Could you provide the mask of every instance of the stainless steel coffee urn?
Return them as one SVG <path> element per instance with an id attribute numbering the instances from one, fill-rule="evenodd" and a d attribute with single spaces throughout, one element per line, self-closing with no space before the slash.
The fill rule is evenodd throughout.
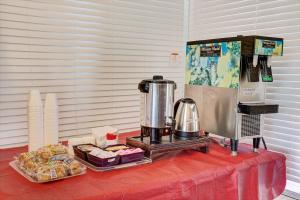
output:
<path id="1" fill-rule="evenodd" d="M 174 102 L 174 92 L 176 88 L 176 84 L 174 81 L 163 79 L 163 76 L 154 75 L 152 79 L 143 80 L 139 83 L 138 88 L 142 94 L 141 111 L 141 138 L 145 137 L 150 136 L 150 143 L 155 144 L 161 143 L 162 136 L 167 135 L 171 135 L 172 131 L 172 127 L 174 124 L 173 108 Z"/>

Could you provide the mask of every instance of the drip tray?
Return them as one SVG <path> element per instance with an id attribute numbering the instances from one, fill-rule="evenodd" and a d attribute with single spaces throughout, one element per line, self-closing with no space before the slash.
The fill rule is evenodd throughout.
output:
<path id="1" fill-rule="evenodd" d="M 162 138 L 162 142 L 159 144 L 150 144 L 150 137 L 144 137 L 142 142 L 140 135 L 137 137 L 127 137 L 126 140 L 126 144 L 130 146 L 142 148 L 145 152 L 145 156 L 153 160 L 161 156 L 161 155 L 176 151 L 187 150 L 192 150 L 199 151 L 205 153 L 207 153 L 209 149 L 209 143 L 210 139 L 206 137 L 201 137 L 188 140 L 180 140 L 173 138 L 171 142 L 169 140 L 169 136 L 163 136 Z"/>
<path id="2" fill-rule="evenodd" d="M 238 105 L 238 109 L 239 113 L 247 114 L 250 115 L 267 114 L 274 113 L 278 113 L 279 104 L 273 104 L 257 103 L 253 103 L 245 104 L 241 103 Z"/>

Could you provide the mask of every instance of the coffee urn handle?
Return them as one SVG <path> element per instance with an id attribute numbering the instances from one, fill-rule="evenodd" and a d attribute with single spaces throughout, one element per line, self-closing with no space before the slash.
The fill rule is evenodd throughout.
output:
<path id="1" fill-rule="evenodd" d="M 138 84 L 138 88 L 140 91 L 140 92 L 144 93 L 148 93 L 149 91 L 149 83 L 143 80 L 144 81 L 142 81 Z"/>

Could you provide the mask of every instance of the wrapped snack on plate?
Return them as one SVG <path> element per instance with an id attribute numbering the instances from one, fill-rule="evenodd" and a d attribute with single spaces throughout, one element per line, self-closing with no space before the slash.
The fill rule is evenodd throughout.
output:
<path id="1" fill-rule="evenodd" d="M 80 174 L 84 169 L 81 164 L 72 157 L 70 155 L 64 154 L 60 154 L 62 155 L 56 155 L 50 158 L 52 159 L 49 160 L 54 161 L 61 161 L 64 165 L 66 168 L 69 175 L 73 175 Z"/>
<path id="2" fill-rule="evenodd" d="M 39 167 L 39 164 L 32 159 L 29 159 L 24 162 L 24 165 L 21 166 L 23 170 L 26 170 L 28 174 L 32 175 L 36 173 Z"/>
<path id="3" fill-rule="evenodd" d="M 68 175 L 67 169 L 63 163 L 58 161 L 52 161 L 46 164 L 45 164 L 38 168 L 37 172 L 36 177 L 38 181 L 49 181 L 53 179 L 57 179 L 62 178 Z"/>
<path id="4" fill-rule="evenodd" d="M 64 164 L 67 166 L 68 172 L 70 175 L 74 175 L 79 174 L 82 172 L 83 172 L 84 169 L 80 163 L 76 160 L 72 158 L 69 158 L 64 160 Z"/>
<path id="5" fill-rule="evenodd" d="M 43 147 L 39 149 L 38 149 L 37 153 L 41 162 L 45 163 L 49 161 L 50 158 L 56 155 L 65 154 L 67 154 L 67 150 L 66 147 L 61 144 L 57 144 L 53 145 L 50 145 Z"/>
<path id="6" fill-rule="evenodd" d="M 19 164 L 23 166 L 25 162 L 28 162 L 26 161 L 31 160 L 36 161 L 37 159 L 37 153 L 33 151 L 34 152 L 29 152 L 21 153 L 17 158 L 17 159 L 19 163 Z"/>
<path id="7" fill-rule="evenodd" d="M 28 159 L 33 158 L 37 157 L 36 156 L 36 152 L 32 151 L 34 152 L 25 152 L 20 154 L 17 158 L 17 160 L 21 163 Z"/>
<path id="8" fill-rule="evenodd" d="M 67 159 L 71 158 L 71 156 L 67 154 L 61 154 L 59 155 L 55 155 L 50 158 L 49 161 L 63 161 Z"/>
<path id="9" fill-rule="evenodd" d="M 39 150 L 38 148 L 37 155 L 40 162 L 44 163 L 48 162 L 48 161 L 52 156 L 52 155 L 51 151 L 47 148 L 40 148 Z"/>
<path id="10" fill-rule="evenodd" d="M 63 145 L 60 144 L 56 145 L 49 145 L 41 148 L 36 151 L 21 153 L 17 158 L 15 162 L 18 167 L 23 173 L 28 175 L 34 180 L 41 182 L 47 182 L 53 180 L 64 178 L 69 176 L 78 175 L 85 171 L 86 167 L 81 164 L 68 154 L 67 153 L 67 149 Z"/>
<path id="11" fill-rule="evenodd" d="M 43 147 L 43 148 L 47 149 L 51 152 L 52 156 L 62 154 L 67 154 L 67 149 L 64 145 L 60 144 L 53 144 L 55 145 L 50 145 Z"/>
<path id="12" fill-rule="evenodd" d="M 38 163 L 38 158 L 36 152 L 27 152 L 25 153 L 21 153 L 17 158 L 17 159 L 22 170 L 24 170 L 28 172 L 28 174 L 32 174 L 36 173 L 37 170 L 39 166 Z"/>

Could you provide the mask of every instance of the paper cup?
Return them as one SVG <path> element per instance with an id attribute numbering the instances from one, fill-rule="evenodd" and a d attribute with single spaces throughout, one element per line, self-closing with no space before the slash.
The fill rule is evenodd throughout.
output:
<path id="1" fill-rule="evenodd" d="M 45 104 L 44 111 L 44 144 L 46 145 L 53 144 L 57 144 L 59 135 L 58 132 L 59 132 L 58 125 L 59 124 L 58 119 L 58 111 L 56 95 L 54 94 L 46 94 Z"/>

